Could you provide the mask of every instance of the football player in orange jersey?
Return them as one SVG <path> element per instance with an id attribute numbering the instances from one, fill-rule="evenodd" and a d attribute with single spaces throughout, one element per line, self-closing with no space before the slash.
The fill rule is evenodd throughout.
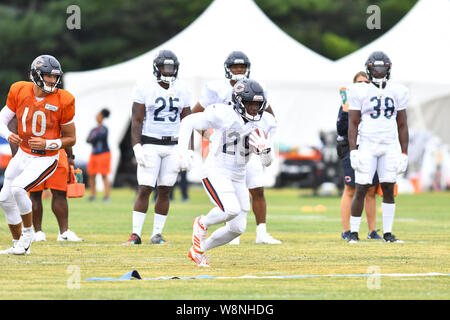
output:
<path id="1" fill-rule="evenodd" d="M 51 207 L 57 221 L 60 231 L 56 241 L 70 241 L 77 242 L 85 240 L 78 237 L 74 232 L 69 229 L 68 216 L 67 187 L 69 172 L 69 166 L 74 166 L 74 156 L 72 150 L 72 146 L 64 149 L 59 149 L 59 157 L 58 166 L 53 174 L 46 180 L 31 190 L 29 194 L 32 202 L 33 222 L 35 237 L 34 241 L 46 241 L 46 236 L 42 229 L 43 206 L 42 201 L 42 194 L 44 189 L 50 189 L 52 197 L 51 202 Z M 17 120 L 15 116 L 10 122 L 8 126 L 10 132 L 17 133 Z M 13 157 L 17 153 L 18 145 L 10 145 Z M 8 249 L 0 252 L 0 254 L 7 254 L 13 249 Z M 13 243 L 16 241 L 13 234 Z M 19 240 L 20 233 L 17 237 Z"/>
<path id="2" fill-rule="evenodd" d="M 9 253 L 21 255 L 27 253 L 34 238 L 32 219 L 32 204 L 27 192 L 43 182 L 54 173 L 57 167 L 59 156 L 59 149 L 73 146 L 76 142 L 75 125 L 73 120 L 75 112 L 75 103 L 74 98 L 68 91 L 58 88 L 63 74 L 61 66 L 55 57 L 48 55 L 40 55 L 31 63 L 30 78 L 33 82 L 21 81 L 12 84 L 7 99 L 6 105 L 0 112 L 0 135 L 13 144 L 19 145 L 19 149 L 8 165 L 5 174 L 4 185 L 0 192 L 0 205 L 5 212 L 7 222 L 16 242 Z M 13 133 L 8 129 L 8 125 L 15 115 L 18 121 L 18 134 Z"/>

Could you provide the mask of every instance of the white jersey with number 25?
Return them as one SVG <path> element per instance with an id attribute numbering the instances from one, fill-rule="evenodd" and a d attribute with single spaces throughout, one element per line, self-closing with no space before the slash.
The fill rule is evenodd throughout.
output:
<path id="1" fill-rule="evenodd" d="M 174 81 L 170 88 L 166 89 L 160 86 L 156 79 L 138 81 L 133 92 L 133 101 L 145 105 L 145 117 L 142 128 L 142 134 L 160 139 L 163 136 L 168 136 L 177 137 L 180 123 L 180 116 L 183 108 L 191 106 L 191 93 L 187 86 L 182 81 L 178 80 Z"/>

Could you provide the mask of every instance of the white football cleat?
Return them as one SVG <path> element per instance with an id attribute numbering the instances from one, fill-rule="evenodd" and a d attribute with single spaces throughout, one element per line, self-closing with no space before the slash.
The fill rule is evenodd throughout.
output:
<path id="1" fill-rule="evenodd" d="M 228 243 L 230 245 L 239 245 L 240 243 L 240 236 L 239 236 L 235 238 Z"/>
<path id="2" fill-rule="evenodd" d="M 13 251 L 14 247 L 15 246 L 11 247 L 5 250 L 0 251 L 0 255 L 7 255 L 14 254 Z M 26 254 L 31 254 L 31 249 L 29 248 L 26 252 Z"/>
<path id="3" fill-rule="evenodd" d="M 206 238 L 207 236 L 207 230 L 209 229 L 204 228 L 200 223 L 200 219 L 204 216 L 199 216 L 194 219 L 192 227 L 193 229 L 192 238 L 193 246 L 197 252 L 202 252 L 202 250 L 201 245 Z"/>
<path id="4" fill-rule="evenodd" d="M 207 257 L 207 256 L 202 253 L 200 253 L 196 252 L 196 251 L 193 246 L 192 246 L 189 251 L 188 256 L 190 258 L 200 267 L 210 267 Z"/>
<path id="5" fill-rule="evenodd" d="M 31 245 L 34 240 L 34 232 L 32 231 L 30 232 L 22 233 L 21 237 L 20 238 L 17 242 L 12 248 L 12 254 L 19 255 L 24 255 L 29 249 Z"/>
<path id="6" fill-rule="evenodd" d="M 81 242 L 85 240 L 83 239 L 78 237 L 75 233 L 70 230 L 68 230 L 63 233 L 64 234 L 59 234 L 57 238 L 57 241 L 64 241 L 77 242 Z"/>
<path id="7" fill-rule="evenodd" d="M 35 242 L 46 241 L 46 236 L 44 232 L 43 231 L 39 231 L 35 233 L 35 238 L 34 240 Z"/>
<path id="8" fill-rule="evenodd" d="M 274 238 L 268 233 L 262 233 L 257 235 L 255 243 L 258 244 L 282 244 L 282 242 L 281 241 Z"/>

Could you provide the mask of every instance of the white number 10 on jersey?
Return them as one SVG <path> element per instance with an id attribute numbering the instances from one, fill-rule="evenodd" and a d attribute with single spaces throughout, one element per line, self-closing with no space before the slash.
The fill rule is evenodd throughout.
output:
<path id="1" fill-rule="evenodd" d="M 35 112 L 34 113 L 32 117 L 32 124 L 31 131 L 34 136 L 39 136 L 37 137 L 44 135 L 46 130 L 46 116 L 44 112 L 39 110 Z M 28 115 L 29 109 L 30 108 L 26 107 L 22 116 L 22 129 L 24 133 L 27 132 L 26 121 Z M 38 117 L 41 117 L 41 126 L 40 131 L 37 131 L 37 123 Z"/>

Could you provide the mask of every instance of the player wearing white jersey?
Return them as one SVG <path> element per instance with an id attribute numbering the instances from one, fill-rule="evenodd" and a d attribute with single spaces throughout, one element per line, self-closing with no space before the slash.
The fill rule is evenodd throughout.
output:
<path id="1" fill-rule="evenodd" d="M 169 208 L 169 198 L 170 192 L 177 179 L 179 165 L 175 151 L 175 147 L 178 142 L 178 133 L 181 120 L 190 113 L 191 94 L 186 85 L 176 79 L 178 73 L 179 63 L 175 54 L 168 50 L 161 50 L 154 61 L 153 68 L 156 79 L 148 79 L 138 82 L 135 87 L 133 95 L 132 116 L 131 138 L 137 164 L 138 193 L 134 204 L 133 215 L 133 231 L 129 239 L 125 244 L 141 244 L 141 234 L 149 202 L 149 197 L 157 184 L 158 195 L 156 200 L 152 235 L 150 240 L 150 244 L 163 244 L 167 243 L 162 234 Z"/>
<path id="2" fill-rule="evenodd" d="M 349 111 L 349 127 L 348 131 L 351 165 L 355 171 L 355 193 L 352 203 L 350 223 L 351 230 L 349 242 L 354 243 L 359 241 L 358 235 L 365 196 L 374 176 L 375 171 L 377 171 L 383 194 L 382 208 L 383 216 L 383 239 L 387 242 L 401 242 L 392 233 L 392 229 L 395 212 L 394 187 L 397 175 L 406 172 L 408 161 L 407 151 L 409 139 L 406 112 L 409 96 L 409 92 L 407 88 L 399 84 L 388 82 L 390 76 L 391 62 L 388 56 L 379 50 L 370 55 L 366 63 L 366 71 L 371 82 L 353 84 L 348 91 Z"/>
<path id="3" fill-rule="evenodd" d="M 199 216 L 194 219 L 192 240 L 193 244 L 188 255 L 198 266 L 210 267 L 204 252 L 228 243 L 245 231 L 247 212 L 250 208 L 249 193 L 246 184 L 246 165 L 252 152 L 264 166 L 270 165 L 273 158 L 270 143 L 270 137 L 276 129 L 276 122 L 273 116 L 264 111 L 266 101 L 262 87 L 255 80 L 245 79 L 236 83 L 233 90 L 233 106 L 221 104 L 210 105 L 203 113 L 190 114 L 181 124 L 179 140 L 180 169 L 188 169 L 192 160 L 184 154 L 188 148 L 188 143 L 193 129 L 204 130 L 212 127 L 215 131 L 211 144 L 211 148 L 204 166 L 203 185 L 212 203 L 216 205 L 206 216 Z M 212 233 L 210 237 L 206 239 L 208 227 L 225 222 L 226 224 Z"/>
<path id="4" fill-rule="evenodd" d="M 202 91 L 200 100 L 193 108 L 192 113 L 202 112 L 210 105 L 221 103 L 222 104 L 231 104 L 231 99 L 233 87 L 238 80 L 248 78 L 250 74 L 250 62 L 247 56 L 242 52 L 238 51 L 232 51 L 224 62 L 225 75 L 225 79 L 206 83 Z M 281 241 L 275 239 L 267 232 L 266 223 L 267 207 L 264 192 L 264 173 L 262 163 L 255 157 L 251 157 L 247 165 L 246 172 L 246 182 L 252 198 L 252 207 L 256 220 L 256 243 L 267 244 L 281 244 Z M 229 244 L 239 244 L 239 237 L 237 237 Z M 274 114 L 269 104 L 265 111 Z M 265 90 L 264 94 L 267 100 L 267 93 Z"/>

